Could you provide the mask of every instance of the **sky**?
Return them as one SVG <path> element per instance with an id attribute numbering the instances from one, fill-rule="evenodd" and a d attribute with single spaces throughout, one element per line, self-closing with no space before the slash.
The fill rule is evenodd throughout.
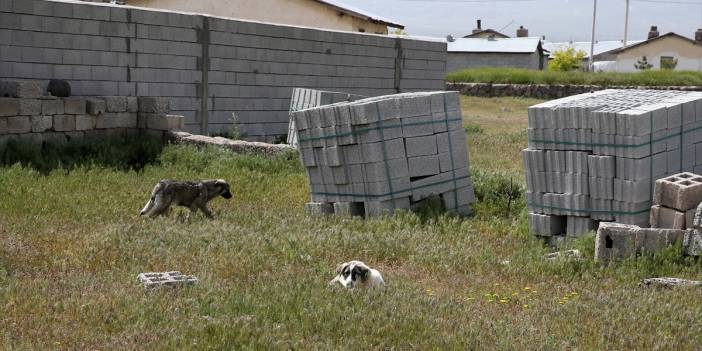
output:
<path id="1" fill-rule="evenodd" d="M 449 34 L 458 37 L 468 34 L 475 28 L 477 19 L 482 19 L 482 29 L 491 28 L 513 37 L 520 24 L 529 29 L 529 36 L 546 36 L 547 41 L 590 41 L 592 28 L 593 0 L 494 0 L 490 1 L 474 0 L 343 0 L 348 4 L 406 25 L 405 31 L 411 35 L 443 37 Z M 638 40 L 645 39 L 651 25 L 657 25 L 660 33 L 674 32 L 694 39 L 695 30 L 702 27 L 702 0 L 630 0 L 629 27 L 629 40 Z M 624 34 L 625 0 L 597 0 L 596 40 L 622 40 Z"/>

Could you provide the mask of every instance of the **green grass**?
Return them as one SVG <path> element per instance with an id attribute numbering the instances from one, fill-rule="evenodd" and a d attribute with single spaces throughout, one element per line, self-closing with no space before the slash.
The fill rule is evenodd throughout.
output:
<path id="1" fill-rule="evenodd" d="M 572 244 L 589 255 L 586 261 L 547 263 L 540 256 L 549 251 L 527 233 L 523 199 L 506 200 L 523 187 L 519 167 L 509 163 L 518 156 L 510 154 L 526 143 L 525 135 L 514 131 L 511 137 L 495 138 L 500 127 L 484 124 L 484 139 L 469 138 L 476 193 L 479 197 L 474 218 L 462 219 L 445 215 L 423 217 L 410 213 L 366 221 L 347 218 L 311 218 L 305 215 L 303 205 L 308 199 L 307 179 L 296 158 L 266 158 L 236 155 L 217 149 L 169 146 L 143 167 L 118 167 L 98 162 L 84 162 L 42 171 L 18 164 L 0 168 L 0 345 L 5 349 L 418 349 L 699 349 L 702 345 L 702 298 L 700 290 L 650 290 L 636 287 L 641 278 L 663 275 L 701 280 L 702 264 L 682 257 L 678 246 L 659 254 L 601 267 L 592 261 L 593 240 L 590 236 Z M 216 219 L 208 220 L 199 214 L 189 223 L 179 223 L 183 210 L 175 210 L 171 217 L 148 220 L 137 216 L 155 182 L 166 177 L 178 179 L 225 178 L 232 184 L 233 200 L 216 199 L 211 203 Z M 388 285 L 384 292 L 344 291 L 327 287 L 337 263 L 359 258 L 382 272 Z M 145 292 L 135 279 L 141 271 L 177 270 L 198 276 L 202 282 L 191 288 Z M 465 113 L 488 113 L 486 106 L 505 106 L 522 102 L 496 99 L 474 104 Z M 494 162 L 481 161 L 477 153 L 489 153 Z M 525 111 L 515 109 L 513 119 Z"/>
<path id="2" fill-rule="evenodd" d="M 583 72 L 564 72 L 544 71 L 510 68 L 495 68 L 485 67 L 452 72 L 447 75 L 447 80 L 451 82 L 516 84 L 563 84 L 612 86 L 616 85 L 631 86 L 702 86 L 702 72 L 690 71 L 678 71 L 654 70 L 632 73 L 600 72 L 595 73 Z"/>

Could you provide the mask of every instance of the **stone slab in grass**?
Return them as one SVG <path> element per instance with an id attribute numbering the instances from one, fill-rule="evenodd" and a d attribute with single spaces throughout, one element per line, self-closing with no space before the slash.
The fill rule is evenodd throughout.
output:
<path id="1" fill-rule="evenodd" d="M 660 277 L 662 278 L 653 278 L 643 279 L 639 284 L 640 286 L 645 287 L 661 287 L 665 288 L 684 287 L 697 287 L 702 286 L 702 281 L 695 281 L 677 278 Z"/>
<path id="2" fill-rule="evenodd" d="M 140 273 L 138 276 L 138 281 L 143 284 L 146 289 L 156 288 L 161 286 L 178 287 L 196 284 L 199 280 L 195 276 L 189 275 L 184 275 L 179 271 L 172 271 L 168 272 L 154 272 Z"/>

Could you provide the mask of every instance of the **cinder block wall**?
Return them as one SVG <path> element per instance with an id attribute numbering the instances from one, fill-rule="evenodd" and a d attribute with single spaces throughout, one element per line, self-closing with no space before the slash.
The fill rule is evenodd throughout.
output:
<path id="1" fill-rule="evenodd" d="M 540 56 L 537 51 L 531 54 L 527 53 L 448 53 L 447 62 L 447 72 L 453 72 L 469 68 L 488 67 L 508 67 L 529 69 L 536 70 L 540 70 Z"/>
<path id="2" fill-rule="evenodd" d="M 237 114 L 240 130 L 253 140 L 267 140 L 287 132 L 289 102 L 294 86 L 341 91 L 369 96 L 419 90 L 444 90 L 446 67 L 446 43 L 355 33 L 328 31 L 219 18 L 199 15 L 149 10 L 134 7 L 74 1 L 59 2 L 42 0 L 0 0 L 0 78 L 48 80 L 52 78 L 65 79 L 71 82 L 75 96 L 162 96 L 170 98 L 173 113 L 185 115 L 187 130 L 194 133 L 215 132 L 229 128 L 233 111 Z"/>

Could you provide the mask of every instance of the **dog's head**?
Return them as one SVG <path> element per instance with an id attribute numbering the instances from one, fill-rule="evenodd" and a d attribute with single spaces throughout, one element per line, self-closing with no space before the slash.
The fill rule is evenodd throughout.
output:
<path id="1" fill-rule="evenodd" d="M 225 180 L 221 179 L 217 179 L 215 182 L 215 188 L 218 192 L 218 194 L 219 194 L 226 199 L 228 199 L 232 198 L 232 195 L 230 191 L 230 187 L 228 183 Z"/>
<path id="2" fill-rule="evenodd" d="M 370 276 L 371 270 L 366 264 L 360 261 L 349 261 L 338 266 L 336 271 L 337 275 L 332 281 L 332 283 L 337 282 L 346 288 L 353 288 L 366 282 Z"/>

